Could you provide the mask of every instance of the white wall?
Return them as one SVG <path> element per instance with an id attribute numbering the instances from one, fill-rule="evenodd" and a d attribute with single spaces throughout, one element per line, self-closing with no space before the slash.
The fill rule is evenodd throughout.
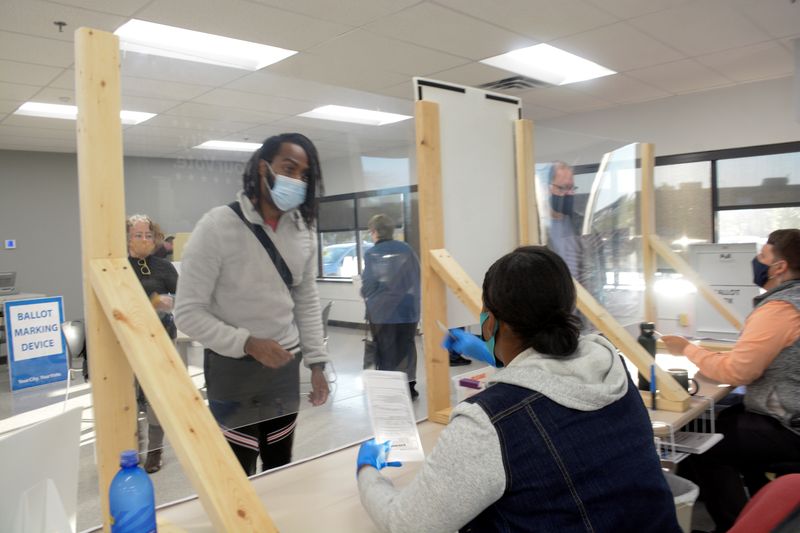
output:
<path id="1" fill-rule="evenodd" d="M 794 141 L 800 140 L 800 124 L 793 108 L 794 99 L 792 78 L 782 78 L 704 92 L 695 93 L 537 122 L 535 130 L 535 156 L 537 161 L 560 159 L 575 164 L 598 163 L 605 152 L 631 142 L 649 142 L 655 144 L 656 155 L 665 155 Z"/>
<path id="2" fill-rule="evenodd" d="M 0 151 L 0 239 L 16 238 L 18 242 L 17 250 L 0 249 L 0 271 L 17 271 L 17 286 L 21 291 L 64 296 L 66 319 L 76 319 L 83 316 L 80 258 L 80 236 L 77 171 L 75 154 L 9 151 Z M 146 213 L 161 224 L 166 232 L 190 231 L 199 217 L 212 207 L 232 200 L 236 191 L 240 188 L 242 165 L 238 163 L 202 161 L 197 162 L 155 158 L 125 158 L 125 189 L 127 214 Z"/>

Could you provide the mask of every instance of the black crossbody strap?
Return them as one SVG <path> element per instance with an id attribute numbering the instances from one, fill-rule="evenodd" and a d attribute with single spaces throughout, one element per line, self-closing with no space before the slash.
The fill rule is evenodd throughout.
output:
<path id="1" fill-rule="evenodd" d="M 293 282 L 293 276 L 287 264 L 275 246 L 262 227 L 250 223 L 245 217 L 240 206 L 239 202 L 233 202 L 228 205 L 238 216 L 242 221 L 252 232 L 260 242 L 273 262 L 279 274 L 285 283 L 288 289 L 291 290 Z"/>

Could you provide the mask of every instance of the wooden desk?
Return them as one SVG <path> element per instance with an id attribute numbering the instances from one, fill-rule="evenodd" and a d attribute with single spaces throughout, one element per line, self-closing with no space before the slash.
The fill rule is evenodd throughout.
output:
<path id="1" fill-rule="evenodd" d="M 355 474 L 356 458 L 360 442 L 339 450 L 252 478 L 251 482 L 279 530 L 284 533 L 303 533 L 313 531 L 378 533 L 377 529 L 361 505 Z M 208 533 L 214 531 L 198 499 L 193 497 L 181 501 L 164 505 L 157 510 L 158 522 L 172 524 L 177 529 L 190 533 Z M 407 463 L 401 468 L 388 468 L 381 471 L 399 487 L 409 484 L 423 463 Z M 431 452 L 445 426 L 426 421 L 418 425 L 422 444 L 427 454 Z"/>

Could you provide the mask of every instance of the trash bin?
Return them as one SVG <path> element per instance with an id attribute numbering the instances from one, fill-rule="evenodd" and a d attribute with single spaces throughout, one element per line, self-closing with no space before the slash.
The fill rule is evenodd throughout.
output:
<path id="1" fill-rule="evenodd" d="M 692 482 L 676 475 L 665 472 L 664 475 L 673 495 L 677 518 L 679 525 L 684 533 L 691 533 L 692 512 L 693 506 L 699 494 L 699 487 Z"/>

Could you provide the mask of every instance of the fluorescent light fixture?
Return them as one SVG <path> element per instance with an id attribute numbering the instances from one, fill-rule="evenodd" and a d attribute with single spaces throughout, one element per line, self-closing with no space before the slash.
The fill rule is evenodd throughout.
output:
<path id="1" fill-rule="evenodd" d="M 210 140 L 192 148 L 197 149 L 219 150 L 230 151 L 253 152 L 262 146 L 260 143 L 241 142 L 217 140 Z"/>
<path id="2" fill-rule="evenodd" d="M 411 116 L 343 106 L 333 105 L 326 105 L 299 115 L 300 117 L 313 118 L 336 121 L 379 126 L 394 123 L 412 118 Z"/>
<path id="3" fill-rule="evenodd" d="M 133 19 L 120 26 L 114 33 L 120 38 L 120 46 L 122 50 L 229 67 L 255 71 L 298 53 L 295 51 L 181 28 Z"/>
<path id="4" fill-rule="evenodd" d="M 14 114 L 18 115 L 61 119 L 76 120 L 77 116 L 77 107 L 73 105 L 52 104 L 36 102 L 26 102 L 17 109 Z M 137 125 L 157 115 L 152 113 L 141 112 L 122 110 L 120 114 L 121 121 L 123 125 Z"/>
<path id="5" fill-rule="evenodd" d="M 482 60 L 482 63 L 519 74 L 555 85 L 563 85 L 616 74 L 616 72 L 593 62 L 547 44 L 538 44 Z"/>

